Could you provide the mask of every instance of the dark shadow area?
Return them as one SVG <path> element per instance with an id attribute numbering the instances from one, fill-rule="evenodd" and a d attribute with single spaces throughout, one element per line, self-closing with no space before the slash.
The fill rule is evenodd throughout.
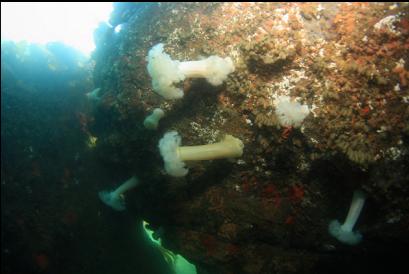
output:
<path id="1" fill-rule="evenodd" d="M 1 273 L 7 274 L 50 273 L 97 273 L 101 274 L 124 273 L 172 273 L 162 254 L 147 238 L 142 228 L 142 220 L 128 212 L 117 212 L 103 204 L 98 198 L 98 192 L 105 189 L 111 190 L 124 180 L 125 174 L 131 174 L 129 168 L 115 169 L 110 164 L 101 164 L 91 140 L 93 136 L 89 126 L 93 119 L 90 104 L 85 94 L 93 89 L 90 64 L 81 54 L 63 44 L 53 43 L 46 46 L 10 42 L 2 44 L 1 57 L 1 192 Z"/>

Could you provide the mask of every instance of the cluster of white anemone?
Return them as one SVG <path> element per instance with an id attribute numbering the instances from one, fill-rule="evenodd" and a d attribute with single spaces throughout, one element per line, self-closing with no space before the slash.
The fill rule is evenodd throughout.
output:
<path id="1" fill-rule="evenodd" d="M 164 52 L 163 44 L 158 44 L 149 51 L 147 59 L 148 63 L 147 69 L 152 79 L 153 90 L 166 99 L 178 99 L 182 98 L 184 94 L 182 89 L 176 86 L 180 82 L 188 78 L 205 78 L 211 84 L 215 86 L 220 85 L 227 79 L 228 74 L 234 71 L 234 66 L 230 57 L 222 58 L 218 56 L 211 56 L 203 60 L 182 62 L 177 60 L 172 60 L 170 56 Z M 230 135 L 226 135 L 223 140 L 217 143 L 195 146 L 181 146 L 181 138 L 176 131 L 172 131 L 165 134 L 159 143 L 160 153 L 164 159 L 166 172 L 170 175 L 177 177 L 185 176 L 188 172 L 184 162 L 188 161 L 209 160 L 215 159 L 241 157 L 244 145 L 241 140 Z M 114 191 L 105 191 L 99 192 L 100 199 L 107 205 L 118 211 L 124 210 L 125 206 L 123 193 L 139 185 L 138 179 L 134 176 L 126 181 Z M 155 108 L 150 115 L 145 118 L 144 123 L 145 128 L 152 130 L 156 130 L 161 119 L 165 116 L 165 112 L 159 108 Z M 97 97 L 99 89 L 87 95 L 90 97 Z"/>
<path id="2" fill-rule="evenodd" d="M 205 78 L 212 85 L 217 86 L 222 84 L 227 78 L 229 74 L 235 70 L 234 65 L 230 57 L 224 58 L 214 55 L 202 60 L 194 61 L 185 61 L 173 60 L 168 54 L 164 52 L 164 44 L 158 44 L 150 49 L 147 58 L 148 63 L 147 69 L 152 79 L 153 90 L 167 100 L 174 99 L 181 99 L 184 95 L 183 90 L 176 85 L 188 78 Z M 242 155 L 244 146 L 241 140 L 230 135 L 226 135 L 223 140 L 217 143 L 197 146 L 181 146 L 181 138 L 176 131 L 172 131 L 165 134 L 159 143 L 159 149 L 165 163 L 165 170 L 169 175 L 177 177 L 185 176 L 188 172 L 185 162 L 190 161 L 207 160 L 239 157 Z M 152 114 L 147 117 L 144 122 L 145 127 L 149 129 L 156 129 L 158 125 L 158 121 L 164 116 L 164 112 L 160 109 L 155 109 Z"/>
<path id="3" fill-rule="evenodd" d="M 148 63 L 147 69 L 152 79 L 153 90 L 166 99 L 181 99 L 184 95 L 183 90 L 175 85 L 187 78 L 205 78 L 213 85 L 220 85 L 234 69 L 233 61 L 228 57 L 211 56 L 203 60 L 181 62 L 177 60 L 172 60 L 170 56 L 164 52 L 163 44 L 158 44 L 149 51 L 147 59 Z M 230 135 L 226 135 L 221 141 L 217 143 L 195 146 L 181 146 L 181 138 L 177 131 L 172 131 L 165 133 L 158 146 L 165 165 L 165 169 L 168 174 L 175 177 L 184 177 L 188 172 L 185 162 L 240 157 L 243 153 L 244 146 L 241 140 Z M 354 245 L 360 242 L 362 238 L 361 234 L 353 229 L 362 210 L 366 198 L 364 193 L 360 191 L 355 191 L 349 211 L 345 222 L 341 225 L 338 220 L 333 220 L 329 225 L 328 230 L 331 235 L 345 244 Z M 309 112 L 308 106 L 290 100 L 289 96 L 279 96 L 275 101 L 276 115 L 281 126 L 288 127 L 299 127 Z M 99 193 L 100 199 L 106 204 L 116 210 L 120 211 L 125 209 L 123 193 L 137 186 L 139 182 L 136 177 L 131 177 L 115 190 L 110 192 L 103 191 Z M 157 129 L 159 120 L 165 116 L 163 109 L 157 108 L 144 120 L 144 126 L 148 129 Z M 89 96 L 97 97 L 99 89 L 89 94 Z"/>

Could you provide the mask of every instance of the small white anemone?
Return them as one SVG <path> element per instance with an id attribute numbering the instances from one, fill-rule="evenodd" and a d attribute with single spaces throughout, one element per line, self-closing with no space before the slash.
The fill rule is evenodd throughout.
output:
<path id="1" fill-rule="evenodd" d="M 295 101 L 291 101 L 289 96 L 279 96 L 275 101 L 275 112 L 281 126 L 286 127 L 292 126 L 295 127 L 300 127 L 304 119 L 306 118 L 310 111 L 307 105 L 302 105 Z"/>
<path id="2" fill-rule="evenodd" d="M 349 211 L 345 222 L 341 225 L 338 220 L 334 220 L 330 222 L 328 230 L 330 234 L 341 242 L 351 245 L 355 245 L 359 243 L 362 239 L 362 235 L 357 231 L 353 231 L 353 227 L 354 227 L 359 217 L 365 202 L 366 196 L 362 191 L 354 191 L 353 197 Z"/>
<path id="3" fill-rule="evenodd" d="M 101 99 L 99 93 L 101 89 L 102 88 L 97 88 L 92 91 L 87 93 L 86 94 L 87 98 L 90 100 L 95 101 L 99 101 Z"/>
<path id="4" fill-rule="evenodd" d="M 163 118 L 165 114 L 163 110 L 159 108 L 155 108 L 151 114 L 145 118 L 144 123 L 143 123 L 146 129 L 156 130 L 158 126 L 159 121 Z"/>
<path id="5" fill-rule="evenodd" d="M 115 190 L 110 192 L 106 191 L 102 191 L 98 193 L 101 200 L 101 201 L 115 210 L 120 211 L 122 211 L 126 209 L 125 205 L 124 200 L 122 197 L 123 193 L 135 187 L 139 184 L 139 181 L 134 175 Z"/>

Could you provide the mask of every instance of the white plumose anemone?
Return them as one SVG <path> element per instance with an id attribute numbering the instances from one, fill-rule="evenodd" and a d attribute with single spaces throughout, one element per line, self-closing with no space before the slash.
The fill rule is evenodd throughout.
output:
<path id="1" fill-rule="evenodd" d="M 168 174 L 172 176 L 179 177 L 185 176 L 188 172 L 188 170 L 185 166 L 185 161 L 192 161 L 209 160 L 227 158 L 233 158 L 240 157 L 243 153 L 244 145 L 241 140 L 230 135 L 226 135 L 220 142 L 211 144 L 195 146 L 187 146 L 181 147 L 181 138 L 175 130 L 170 132 L 166 133 L 159 143 L 159 149 L 165 163 L 165 169 Z"/>
<path id="2" fill-rule="evenodd" d="M 209 83 L 216 86 L 222 84 L 229 74 L 234 71 L 234 64 L 230 57 L 222 58 L 218 56 L 211 56 L 203 60 L 197 61 L 189 61 L 183 62 L 176 60 L 172 60 L 170 56 L 164 52 L 164 44 L 160 43 L 151 48 L 148 54 L 147 59 L 148 63 L 147 68 L 152 80 L 153 90 L 166 99 L 181 99 L 184 95 L 183 90 L 175 86 L 177 84 L 187 78 L 206 78 Z"/>
<path id="3" fill-rule="evenodd" d="M 163 138 L 159 141 L 159 145 L 160 153 L 165 163 L 165 169 L 168 174 L 172 176 L 179 177 L 185 176 L 188 172 L 188 170 L 185 166 L 185 163 L 179 158 L 177 153 L 178 149 L 181 144 L 181 138 L 176 131 L 172 131 L 165 134 Z"/>
<path id="4" fill-rule="evenodd" d="M 334 237 L 340 241 L 346 244 L 353 245 L 358 244 L 362 239 L 362 235 L 357 231 L 353 231 L 353 227 L 354 227 L 359 217 L 365 202 L 366 196 L 362 191 L 355 191 L 353 197 L 350 208 L 347 215 L 345 222 L 341 225 L 338 220 L 334 220 L 330 222 L 329 229 L 329 233 Z"/>
<path id="5" fill-rule="evenodd" d="M 164 53 L 163 44 L 158 44 L 149 51 L 147 59 L 148 63 L 147 70 L 148 68 L 148 72 L 152 78 L 152 82 L 153 90 L 166 99 L 178 99 L 183 97 L 183 90 L 174 86 L 176 84 L 181 81 L 185 79 L 184 75 L 178 68 L 180 62 L 176 60 L 172 60 L 168 54 Z"/>
<path id="6" fill-rule="evenodd" d="M 289 96 L 279 96 L 275 101 L 275 106 L 276 110 L 275 112 L 281 126 L 286 127 L 292 126 L 293 127 L 300 127 L 303 121 L 309 113 L 309 109 L 307 105 L 302 105 L 295 101 L 291 101 Z"/>
<path id="7" fill-rule="evenodd" d="M 120 211 L 122 211 L 126 209 L 125 205 L 124 200 L 121 195 L 130 189 L 131 189 L 135 187 L 139 184 L 139 181 L 134 175 L 115 190 L 110 192 L 106 191 L 102 191 L 98 193 L 101 200 L 101 201 L 115 210 Z"/>
<path id="8" fill-rule="evenodd" d="M 158 126 L 160 119 L 162 119 L 165 115 L 164 111 L 160 108 L 155 108 L 151 114 L 145 118 L 144 123 L 145 128 L 153 130 L 156 130 Z"/>

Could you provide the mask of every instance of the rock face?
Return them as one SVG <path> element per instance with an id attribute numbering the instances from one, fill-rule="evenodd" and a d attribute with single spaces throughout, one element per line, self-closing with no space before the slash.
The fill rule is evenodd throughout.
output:
<path id="1" fill-rule="evenodd" d="M 131 170 L 145 182 L 140 191 L 128 197 L 130 207 L 154 227 L 163 229 L 162 241 L 165 247 L 183 255 L 196 265 L 199 273 L 323 273 L 347 271 L 346 265 L 382 273 L 382 265 L 372 258 L 381 255 L 389 269 L 403 264 L 398 257 L 404 245 L 409 243 L 407 228 L 409 208 L 408 198 L 409 162 L 408 148 L 409 136 L 409 36 L 408 5 L 403 3 L 368 4 L 270 3 L 164 3 L 158 4 L 142 4 L 129 10 L 120 5 L 114 13 L 114 21 L 127 26 L 118 33 L 112 33 L 94 53 L 96 86 L 101 87 L 101 99 L 96 110 L 96 119 L 92 131 L 98 138 L 97 150 L 105 161 Z M 178 101 L 167 101 L 153 92 L 145 58 L 150 48 L 157 43 L 164 43 L 166 52 L 176 60 L 194 60 L 212 55 L 233 58 L 236 69 L 222 86 L 215 87 L 200 79 L 186 80 L 183 86 L 185 97 Z M 176 179 L 165 175 L 157 144 L 167 130 L 178 130 L 186 146 L 215 142 L 225 134 L 236 136 L 245 142 L 245 150 L 242 158 L 233 162 L 219 160 L 196 163 L 186 177 Z M 330 220 L 345 218 L 354 189 L 363 189 L 369 197 L 356 228 L 363 234 L 362 244 L 347 248 L 330 236 L 327 230 Z M 287 96 L 309 107 L 310 111 L 300 128 L 281 127 L 275 114 L 274 101 L 280 96 Z M 157 106 L 167 112 L 156 131 L 148 131 L 143 126 L 143 119 Z"/>

